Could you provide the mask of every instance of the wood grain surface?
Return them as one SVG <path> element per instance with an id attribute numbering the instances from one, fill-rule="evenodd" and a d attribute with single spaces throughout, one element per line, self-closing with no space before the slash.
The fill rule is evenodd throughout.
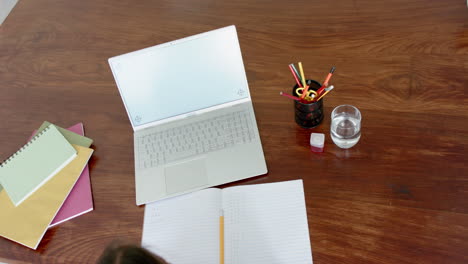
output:
<path id="1" fill-rule="evenodd" d="M 0 160 L 12 154 L 45 119 L 65 127 L 84 121 L 86 135 L 94 139 L 95 152 L 90 162 L 90 169 L 95 207 L 94 211 L 49 229 L 36 252 L 0 237 L 0 262 L 15 263 L 94 263 L 108 243 L 116 239 L 137 243 L 141 240 L 144 207 L 135 206 L 133 146 L 132 129 L 107 62 L 110 57 L 232 24 L 236 25 L 269 172 L 267 175 L 227 185 L 250 184 L 303 179 L 314 263 L 468 263 L 468 96 L 468 11 L 464 0 L 396 0 L 390 1 L 356 0 L 229 1 L 145 0 L 135 1 L 85 0 L 77 1 L 21 0 L 0 28 Z M 311 131 L 295 125 L 292 101 L 279 95 L 279 91 L 289 91 L 294 83 L 287 64 L 302 61 L 308 78 L 323 81 L 331 65 L 338 67 L 331 81 L 335 88 L 324 100 L 325 118 L 323 124 Z M 363 117 L 361 141 L 354 147 L 344 151 L 334 145 L 329 135 L 331 110 L 339 104 L 352 104 L 360 109 Z M 320 154 L 309 152 L 308 143 L 311 132 L 326 133 L 325 152 Z"/>

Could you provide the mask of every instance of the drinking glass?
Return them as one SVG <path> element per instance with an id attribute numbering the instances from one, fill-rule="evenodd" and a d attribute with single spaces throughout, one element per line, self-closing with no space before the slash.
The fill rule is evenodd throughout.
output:
<path id="1" fill-rule="evenodd" d="M 352 147 L 359 141 L 361 134 L 360 130 L 361 126 L 361 114 L 359 110 L 355 107 L 351 105 L 342 105 L 335 107 L 331 114 L 331 137 L 334 143 L 340 148 L 347 149 Z"/>

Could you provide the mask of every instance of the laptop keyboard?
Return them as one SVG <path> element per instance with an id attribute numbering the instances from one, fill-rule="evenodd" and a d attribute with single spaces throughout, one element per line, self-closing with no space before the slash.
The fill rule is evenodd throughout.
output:
<path id="1" fill-rule="evenodd" d="M 242 110 L 237 112 L 233 112 L 218 116 L 214 118 L 203 120 L 162 131 L 158 131 L 152 134 L 146 135 L 138 139 L 138 147 L 140 164 L 139 168 L 147 168 L 156 166 L 201 154 L 231 147 L 240 144 L 251 142 L 255 137 L 255 131 L 248 111 Z"/>

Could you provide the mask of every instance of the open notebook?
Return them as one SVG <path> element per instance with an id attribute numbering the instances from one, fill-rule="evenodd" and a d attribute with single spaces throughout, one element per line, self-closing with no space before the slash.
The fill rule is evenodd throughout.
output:
<path id="1" fill-rule="evenodd" d="M 142 245 L 146 248 L 173 264 L 193 263 L 233 264 L 252 263 L 260 264 L 285 263 L 312 263 L 312 257 L 302 180 L 232 187 L 223 189 L 211 188 L 156 202 L 146 205 L 143 230 Z M 224 230 L 220 222 L 220 217 L 224 213 Z M 224 233 L 224 247 L 220 247 L 222 234 Z"/>

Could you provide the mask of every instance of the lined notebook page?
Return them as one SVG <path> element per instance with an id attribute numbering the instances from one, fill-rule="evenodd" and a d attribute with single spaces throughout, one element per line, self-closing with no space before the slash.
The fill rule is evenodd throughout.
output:
<path id="1" fill-rule="evenodd" d="M 219 219 L 221 207 L 221 189 L 211 188 L 147 204 L 145 209 L 142 242 L 142 246 L 154 253 L 162 257 L 169 263 L 178 264 L 190 263 L 219 264 Z"/>
<path id="2" fill-rule="evenodd" d="M 225 264 L 232 264 L 253 263 L 257 264 L 294 263 L 312 263 L 312 257 L 302 180 L 234 187 L 223 189 L 223 195 L 222 202 L 225 220 Z"/>

